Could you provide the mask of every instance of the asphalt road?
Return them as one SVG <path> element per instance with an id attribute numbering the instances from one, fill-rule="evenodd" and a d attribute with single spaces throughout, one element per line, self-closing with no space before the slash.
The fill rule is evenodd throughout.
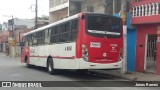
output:
<path id="1" fill-rule="evenodd" d="M 61 71 L 59 74 L 55 75 L 49 75 L 47 72 L 46 68 L 36 67 L 30 68 L 26 68 L 24 64 L 20 62 L 19 58 L 13 58 L 15 59 L 6 56 L 5 54 L 1 53 L 0 54 L 0 81 L 125 81 L 123 79 L 107 75 L 105 76 L 101 76 L 100 74 L 96 73 L 81 73 L 70 71 Z M 122 88 L 117 87 L 88 87 L 84 85 L 82 84 L 84 83 L 79 83 L 75 82 L 73 85 L 73 87 L 64 87 L 40 88 L 0 88 L 0 90 L 20 90 L 40 90 L 83 90 L 81 89 L 86 90 L 107 90 L 105 89 L 114 90 L 118 90 L 116 89 L 123 90 L 129 90 L 127 89 L 134 90 L 151 90 L 150 86 L 148 89 L 147 87 L 143 88 L 135 87 L 137 88 L 125 87 L 120 87 Z M 117 84 L 129 85 L 128 83 L 114 82 L 109 83 L 112 84 Z M 159 88 L 151 88 L 154 90 L 159 90 Z M 76 87 L 80 85 L 81 87 Z M 94 85 L 96 86 L 96 84 Z"/>

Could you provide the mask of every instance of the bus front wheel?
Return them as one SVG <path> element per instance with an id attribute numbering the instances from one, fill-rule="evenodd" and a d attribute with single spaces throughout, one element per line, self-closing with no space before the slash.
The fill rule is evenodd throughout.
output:
<path id="1" fill-rule="evenodd" d="M 31 64 L 30 66 L 29 61 L 27 57 L 25 57 L 26 66 L 27 68 L 31 68 Z"/>
<path id="2" fill-rule="evenodd" d="M 55 75 L 57 72 L 58 71 L 54 69 L 54 66 L 52 58 L 49 58 L 47 65 L 49 75 L 50 74 L 51 75 Z"/>

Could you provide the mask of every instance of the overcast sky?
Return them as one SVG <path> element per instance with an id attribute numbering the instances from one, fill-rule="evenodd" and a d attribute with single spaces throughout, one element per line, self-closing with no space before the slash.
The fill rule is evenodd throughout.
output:
<path id="1" fill-rule="evenodd" d="M 26 18 L 30 19 L 35 17 L 35 12 L 32 12 L 30 8 L 32 4 L 33 5 L 34 5 L 36 0 L 0 0 L 0 23 L 3 23 L 1 22 L 6 21 L 12 17 L 7 17 L 3 15 L 7 15 L 9 16 L 13 15 L 14 19 L 15 18 L 27 19 Z M 49 0 L 38 0 L 38 5 L 39 9 L 38 7 L 39 13 L 38 11 L 38 16 L 47 15 L 49 15 Z"/>

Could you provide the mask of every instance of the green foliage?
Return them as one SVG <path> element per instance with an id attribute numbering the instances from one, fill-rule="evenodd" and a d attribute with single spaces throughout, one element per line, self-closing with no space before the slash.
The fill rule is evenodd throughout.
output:
<path id="1" fill-rule="evenodd" d="M 49 16 L 45 15 L 40 16 L 42 17 L 38 17 L 38 20 L 49 20 Z"/>
<path id="2" fill-rule="evenodd" d="M 2 30 L 2 24 L 0 24 L 0 30 Z"/>

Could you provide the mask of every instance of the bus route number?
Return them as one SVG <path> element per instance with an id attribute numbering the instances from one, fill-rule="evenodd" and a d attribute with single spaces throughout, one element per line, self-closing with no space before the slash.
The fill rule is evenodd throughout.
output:
<path id="1" fill-rule="evenodd" d="M 72 46 L 67 46 L 66 48 L 65 46 L 65 51 L 72 51 Z"/>

